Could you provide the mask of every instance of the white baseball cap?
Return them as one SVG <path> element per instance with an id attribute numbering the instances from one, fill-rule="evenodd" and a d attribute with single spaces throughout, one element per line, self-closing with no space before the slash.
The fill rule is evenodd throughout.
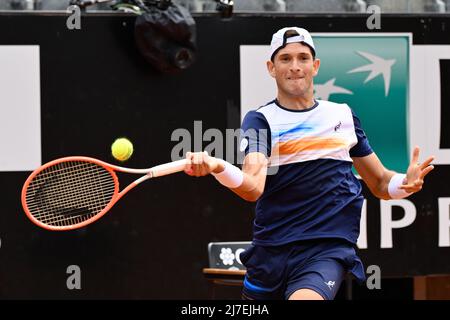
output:
<path id="1" fill-rule="evenodd" d="M 270 60 L 272 60 L 275 55 L 278 51 L 286 46 L 286 44 L 291 43 L 299 42 L 303 43 L 307 45 L 311 48 L 313 52 L 313 56 L 315 56 L 315 47 L 311 36 L 309 32 L 305 29 L 297 27 L 286 27 L 279 30 L 273 34 L 271 43 L 270 52 Z M 297 35 L 286 36 L 286 33 L 291 30 L 297 32 Z"/>

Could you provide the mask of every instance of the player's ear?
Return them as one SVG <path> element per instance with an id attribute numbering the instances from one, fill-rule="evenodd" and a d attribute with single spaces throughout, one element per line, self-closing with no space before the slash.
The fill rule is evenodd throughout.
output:
<path id="1" fill-rule="evenodd" d="M 275 72 L 274 63 L 270 60 L 268 60 L 266 64 L 267 65 L 267 69 L 270 75 L 274 78 L 275 78 Z"/>
<path id="2" fill-rule="evenodd" d="M 320 59 L 316 58 L 315 60 L 314 58 L 313 65 L 313 76 L 316 76 L 318 73 L 320 66 Z"/>

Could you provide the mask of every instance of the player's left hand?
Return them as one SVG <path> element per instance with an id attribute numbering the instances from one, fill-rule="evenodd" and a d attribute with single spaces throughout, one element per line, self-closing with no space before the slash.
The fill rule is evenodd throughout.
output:
<path id="1" fill-rule="evenodd" d="M 422 163 L 418 163 L 420 149 L 416 146 L 413 151 L 412 159 L 407 171 L 405 181 L 403 181 L 403 185 L 399 187 L 399 188 L 404 190 L 409 193 L 417 192 L 421 190 L 424 182 L 424 178 L 428 173 L 434 169 L 434 166 L 429 164 L 434 160 L 434 156 L 431 156 Z"/>

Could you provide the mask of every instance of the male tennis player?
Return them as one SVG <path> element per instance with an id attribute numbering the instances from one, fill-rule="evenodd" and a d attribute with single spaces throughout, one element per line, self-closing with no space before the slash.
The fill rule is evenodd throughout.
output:
<path id="1" fill-rule="evenodd" d="M 411 162 L 405 174 L 397 173 L 386 169 L 370 146 L 358 118 L 348 105 L 313 99 L 313 79 L 318 73 L 320 62 L 316 57 L 316 52 L 312 38 L 307 30 L 296 27 L 282 28 L 273 35 L 267 70 L 276 81 L 278 90 L 277 98 L 266 105 L 248 113 L 242 123 L 244 135 L 240 148 L 246 150 L 242 170 L 227 162 L 200 152 L 187 154 L 188 164 L 185 170 L 190 176 L 203 176 L 211 173 L 221 183 L 247 201 L 257 201 L 252 247 L 241 255 L 241 260 L 247 269 L 242 296 L 247 299 L 334 299 L 345 274 L 350 271 L 361 283 L 366 277 L 361 261 L 355 253 L 355 246 L 359 233 L 360 218 L 363 198 L 361 185 L 352 172 L 352 164 L 374 195 L 382 199 L 397 199 L 406 197 L 422 188 L 425 176 L 433 169 L 431 156 L 422 163 L 418 163 L 419 147 L 413 150 Z M 267 174 L 269 166 L 278 169 L 276 174 Z"/>

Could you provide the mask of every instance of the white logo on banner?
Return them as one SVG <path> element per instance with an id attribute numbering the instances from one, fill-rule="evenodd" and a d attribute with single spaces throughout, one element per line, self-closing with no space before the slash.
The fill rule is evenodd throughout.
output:
<path id="1" fill-rule="evenodd" d="M 41 164 L 41 139 L 40 116 L 40 69 L 39 46 L 28 45 L 16 46 L 0 45 L 0 117 L 1 121 L 0 130 L 0 136 L 4 137 L 2 141 L 2 150 L 0 158 L 0 171 L 32 171 Z"/>

